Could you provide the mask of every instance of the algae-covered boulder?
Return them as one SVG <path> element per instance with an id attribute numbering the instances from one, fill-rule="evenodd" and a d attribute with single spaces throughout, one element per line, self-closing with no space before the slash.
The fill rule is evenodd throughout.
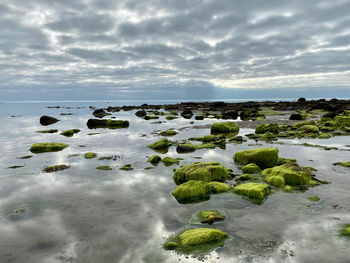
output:
<path id="1" fill-rule="evenodd" d="M 179 235 L 173 238 L 164 245 L 164 249 L 175 249 L 176 251 L 188 253 L 189 252 L 198 250 L 204 252 L 211 251 L 209 250 L 214 249 L 217 247 L 222 247 L 226 238 L 228 237 L 228 234 L 222 231 L 217 229 L 205 228 L 197 228 L 195 229 L 187 230 L 183 232 Z"/>
<path id="2" fill-rule="evenodd" d="M 248 174 L 259 173 L 260 171 L 260 170 L 259 166 L 254 163 L 250 163 L 246 165 L 242 168 L 242 172 L 246 174 Z"/>
<path id="3" fill-rule="evenodd" d="M 196 149 L 195 145 L 194 145 L 191 143 L 184 143 L 186 144 L 182 144 L 178 145 L 176 149 L 177 153 L 183 154 L 181 153 L 187 153 L 194 152 Z"/>
<path id="4" fill-rule="evenodd" d="M 229 121 L 227 122 L 220 122 L 214 123 L 211 127 L 211 134 L 229 133 L 233 133 L 237 134 L 239 131 L 239 129 L 238 125 L 233 122 L 229 122 Z"/>
<path id="5" fill-rule="evenodd" d="M 168 130 L 160 132 L 160 135 L 165 136 L 173 136 L 177 134 L 178 133 L 174 130 Z"/>
<path id="6" fill-rule="evenodd" d="M 175 159 L 170 157 L 165 157 L 161 159 L 161 162 L 166 166 L 170 166 L 175 164 L 179 164 L 179 159 Z"/>
<path id="7" fill-rule="evenodd" d="M 341 166 L 350 168 L 350 162 L 336 162 L 332 164 L 335 165 L 340 165 Z"/>
<path id="8" fill-rule="evenodd" d="M 44 172 L 49 173 L 50 173 L 63 170 L 70 168 L 70 166 L 66 165 L 55 165 L 51 166 L 45 167 L 43 169 Z"/>
<path id="9" fill-rule="evenodd" d="M 68 137 L 71 137 L 75 134 L 80 132 L 80 129 L 69 129 L 71 130 L 66 130 L 62 132 L 61 131 L 61 135 Z"/>
<path id="10" fill-rule="evenodd" d="M 320 133 L 318 137 L 320 139 L 327 139 L 332 137 L 330 134 L 326 133 Z"/>
<path id="11" fill-rule="evenodd" d="M 261 124 L 256 126 L 255 133 L 259 134 L 263 134 L 267 132 L 269 132 L 277 134 L 279 131 L 279 125 L 274 123 L 269 123 L 271 124 Z"/>
<path id="12" fill-rule="evenodd" d="M 107 128 L 111 129 L 115 129 L 128 128 L 129 126 L 129 121 L 125 120 L 107 120 L 106 124 Z"/>
<path id="13" fill-rule="evenodd" d="M 218 162 L 208 162 L 204 163 L 198 163 L 187 165 L 176 170 L 173 177 L 176 184 L 178 185 L 187 181 L 192 180 L 197 180 L 209 182 L 212 181 L 223 181 L 227 179 L 231 178 L 229 171 L 222 165 Z"/>
<path id="14" fill-rule="evenodd" d="M 171 144 L 169 140 L 165 138 L 161 139 L 159 139 L 159 140 L 147 146 L 148 147 L 152 149 L 158 150 L 165 149 L 171 146 Z"/>
<path id="15" fill-rule="evenodd" d="M 252 180 L 253 178 L 251 174 L 243 174 L 240 176 L 235 178 L 235 180 L 241 181 L 245 181 Z"/>
<path id="16" fill-rule="evenodd" d="M 44 115 L 40 117 L 40 124 L 44 126 L 47 126 L 55 123 L 59 121 L 57 118 L 45 115 Z"/>
<path id="17" fill-rule="evenodd" d="M 152 163 L 153 165 L 157 165 L 161 160 L 161 159 L 162 158 L 157 155 L 153 155 L 146 161 Z"/>
<path id="18" fill-rule="evenodd" d="M 84 157 L 84 158 L 89 159 L 91 159 L 97 157 L 97 154 L 93 152 L 89 152 L 85 154 Z"/>
<path id="19" fill-rule="evenodd" d="M 339 124 L 337 125 L 341 125 L 346 127 L 350 127 L 350 116 L 337 116 L 333 119 Z"/>
<path id="20" fill-rule="evenodd" d="M 318 127 L 315 125 L 304 125 L 302 126 L 297 130 L 304 133 L 318 133 L 319 131 Z"/>
<path id="21" fill-rule="evenodd" d="M 345 224 L 343 229 L 341 231 L 341 235 L 343 236 L 350 237 L 350 224 Z"/>
<path id="22" fill-rule="evenodd" d="M 106 165 L 104 166 L 97 166 L 96 169 L 99 170 L 108 171 L 113 169 L 109 166 L 107 165 Z"/>
<path id="23" fill-rule="evenodd" d="M 230 190 L 231 188 L 230 186 L 224 183 L 215 181 L 211 181 L 213 182 L 209 182 L 209 184 L 211 188 L 211 192 L 214 194 L 216 194 L 226 192 Z"/>
<path id="24" fill-rule="evenodd" d="M 262 168 L 266 168 L 273 167 L 277 163 L 279 158 L 278 155 L 278 149 L 276 148 L 255 148 L 257 149 L 243 150 L 245 151 L 236 152 L 233 158 L 235 162 L 243 164 L 255 163 L 257 165 Z"/>
<path id="25" fill-rule="evenodd" d="M 274 186 L 279 187 L 283 187 L 286 185 L 294 186 L 307 185 L 314 185 L 317 183 L 312 180 L 313 175 L 311 174 L 310 169 L 301 167 L 296 163 L 291 162 L 282 165 L 271 168 L 266 169 L 261 173 L 265 178 L 266 182 Z"/>
<path id="26" fill-rule="evenodd" d="M 270 186 L 266 184 L 260 183 L 242 183 L 233 188 L 235 193 L 246 197 L 250 199 L 251 199 L 257 203 L 260 203 L 266 196 L 270 194 Z"/>
<path id="27" fill-rule="evenodd" d="M 193 180 L 191 180 L 178 186 L 172 193 L 172 194 L 176 199 L 178 202 L 182 203 L 186 203 L 199 201 L 206 200 L 210 198 L 211 190 L 209 183 L 201 181 Z"/>
<path id="28" fill-rule="evenodd" d="M 119 168 L 120 170 L 129 171 L 134 169 L 132 166 L 132 164 L 126 164 Z"/>
<path id="29" fill-rule="evenodd" d="M 301 127 L 307 125 L 314 125 L 316 124 L 315 121 L 311 120 L 310 121 L 298 122 L 293 124 L 293 128 L 299 129 Z"/>
<path id="30" fill-rule="evenodd" d="M 68 145 L 63 143 L 53 143 L 49 142 L 47 143 L 36 143 L 31 146 L 30 150 L 32 153 L 36 153 L 53 152 L 60 151 L 67 147 L 68 147 Z"/>
<path id="31" fill-rule="evenodd" d="M 216 222 L 222 221 L 225 220 L 225 216 L 223 215 L 219 212 L 215 210 L 211 211 L 202 211 L 197 214 L 197 216 L 198 220 L 202 223 L 206 223 L 210 225 Z"/>

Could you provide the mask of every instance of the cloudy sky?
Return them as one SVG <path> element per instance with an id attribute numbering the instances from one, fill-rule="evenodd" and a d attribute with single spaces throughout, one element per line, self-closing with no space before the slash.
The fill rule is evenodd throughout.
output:
<path id="1" fill-rule="evenodd" d="M 302 95 L 313 97 L 350 97 L 350 0 L 295 0 L 291 1 L 277 0 L 187 0 L 73 0 L 1 0 L 0 8 L 0 100 L 27 99 L 73 99 L 178 98 L 251 97 L 277 96 L 292 97 Z"/>

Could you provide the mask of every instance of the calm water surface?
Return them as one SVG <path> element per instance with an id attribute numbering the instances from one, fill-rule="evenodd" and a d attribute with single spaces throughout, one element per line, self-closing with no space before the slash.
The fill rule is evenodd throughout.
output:
<path id="1" fill-rule="evenodd" d="M 105 129 L 89 130 L 86 126 L 86 121 L 93 116 L 88 106 L 107 107 L 108 103 L 74 102 L 48 103 L 0 103 L 0 143 L 2 151 L 0 157 L 0 262 L 198 262 L 199 259 L 163 250 L 162 245 L 168 236 L 182 229 L 193 225 L 191 220 L 196 213 L 205 209 L 219 210 L 226 215 L 226 220 L 213 226 L 227 232 L 230 236 L 223 247 L 200 259 L 210 262 L 350 262 L 349 250 L 350 240 L 339 237 L 338 233 L 344 223 L 350 223 L 350 169 L 331 165 L 335 161 L 350 161 L 349 151 L 350 137 L 337 137 L 325 140 L 282 140 L 289 144 L 305 142 L 316 144 L 337 146 L 340 150 L 326 150 L 296 145 L 273 144 L 280 149 L 280 157 L 295 158 L 301 166 L 311 166 L 317 169 L 316 176 L 332 183 L 312 188 L 303 193 L 291 193 L 277 192 L 269 196 L 263 205 L 258 206 L 232 193 L 213 195 L 210 200 L 196 204 L 179 204 L 170 193 L 176 188 L 172 178 L 174 166 L 166 167 L 161 164 L 150 170 L 143 169 L 151 165 L 145 161 L 155 152 L 145 146 L 160 138 L 153 132 L 172 128 L 177 129 L 186 127 L 170 140 L 178 140 L 209 134 L 209 129 L 193 129 L 190 121 L 182 118 L 170 121 L 161 116 L 162 124 L 154 124 L 134 116 L 135 111 L 113 113 L 114 117 L 131 121 L 129 129 L 111 130 Z M 254 141 L 249 140 L 241 145 L 228 144 L 226 149 L 203 149 L 190 154 L 177 154 L 173 146 L 165 156 L 184 158 L 179 165 L 202 161 L 218 161 L 238 173 L 238 169 L 231 158 L 236 151 L 262 146 L 250 146 Z M 32 154 L 28 149 L 35 142 L 61 142 L 69 144 L 68 148 L 55 153 Z M 70 138 L 55 134 L 42 134 L 35 131 L 49 128 L 61 130 L 77 128 L 82 131 Z M 70 164 L 70 169 L 54 173 L 42 173 L 41 168 L 56 164 Z M 48 127 L 40 126 L 39 117 L 44 114 L 57 117 L 61 121 Z M 84 159 L 83 154 L 90 151 L 96 152 L 98 157 L 114 155 L 114 160 Z M 135 169 L 131 171 L 122 171 L 118 168 L 130 162 Z M 111 165 L 112 171 L 101 171 L 94 169 L 100 165 Z M 216 121 L 215 120 L 195 121 L 195 125 L 209 124 Z M 307 197 L 315 195 L 322 199 L 318 202 L 309 201 Z M 55 105 L 72 107 L 55 109 L 46 108 Z M 240 129 L 241 135 L 254 131 L 249 129 Z M 26 155 L 34 155 L 29 159 L 17 159 Z M 13 165 L 24 166 L 16 169 L 6 168 Z M 89 132 L 99 132 L 100 134 L 88 136 Z M 74 113 L 64 117 L 59 113 Z M 24 212 L 15 213 L 22 208 Z"/>

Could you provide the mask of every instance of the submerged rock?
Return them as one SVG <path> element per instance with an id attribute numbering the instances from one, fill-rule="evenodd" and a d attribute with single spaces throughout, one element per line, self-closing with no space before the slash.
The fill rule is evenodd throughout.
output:
<path id="1" fill-rule="evenodd" d="M 50 173 L 63 170 L 70 168 L 70 166 L 66 165 L 55 165 L 51 166 L 43 168 L 43 171 L 47 173 Z"/>
<path id="2" fill-rule="evenodd" d="M 97 166 L 96 168 L 97 170 L 101 170 L 108 171 L 113 169 L 109 166 L 107 165 L 105 166 Z"/>
<path id="3" fill-rule="evenodd" d="M 168 130 L 160 132 L 160 135 L 165 136 L 173 136 L 177 134 L 178 133 L 174 130 Z"/>
<path id="4" fill-rule="evenodd" d="M 163 139 L 159 139 L 159 140 L 147 146 L 149 148 L 158 150 L 161 149 L 165 149 L 170 147 L 171 145 L 170 141 L 168 139 L 164 138 Z"/>
<path id="5" fill-rule="evenodd" d="M 265 197 L 271 193 L 270 186 L 266 184 L 260 183 L 243 183 L 234 187 L 234 192 L 237 194 L 247 197 L 253 201 L 253 202 L 260 203 Z"/>
<path id="6" fill-rule="evenodd" d="M 93 152 L 89 152 L 85 154 L 84 157 L 84 158 L 89 159 L 91 159 L 97 157 L 97 154 Z"/>
<path id="7" fill-rule="evenodd" d="M 105 116 L 111 115 L 111 114 L 104 111 L 104 109 L 97 109 L 93 111 L 93 115 L 98 118 L 103 118 Z"/>
<path id="8" fill-rule="evenodd" d="M 246 165 L 242 168 L 242 172 L 246 174 L 248 174 L 259 173 L 260 171 L 260 170 L 259 166 L 254 163 L 250 163 Z"/>
<path id="9" fill-rule="evenodd" d="M 146 116 L 147 114 L 147 112 L 143 109 L 141 110 L 136 111 L 135 115 L 138 117 L 142 118 Z"/>
<path id="10" fill-rule="evenodd" d="M 183 118 L 187 119 L 191 119 L 194 114 L 193 113 L 190 109 L 186 109 L 180 114 Z"/>
<path id="11" fill-rule="evenodd" d="M 333 165 L 338 165 L 350 168 L 350 162 L 335 162 L 337 163 L 333 163 Z"/>
<path id="12" fill-rule="evenodd" d="M 178 145 L 176 149 L 177 153 L 183 154 L 181 153 L 187 153 L 194 152 L 196 149 L 195 145 L 194 145 L 191 143 L 184 143 L 186 144 L 182 144 Z"/>
<path id="13" fill-rule="evenodd" d="M 211 134 L 229 133 L 233 133 L 237 134 L 239 132 L 239 128 L 238 125 L 233 122 L 229 122 L 229 121 L 227 122 L 222 122 L 214 123 L 211 127 Z"/>
<path id="14" fill-rule="evenodd" d="M 179 203 L 187 203 L 205 200 L 207 200 L 210 198 L 211 190 L 209 183 L 201 181 L 194 180 L 190 180 L 190 181 L 184 183 L 178 186 L 172 193 L 172 194 L 176 199 Z"/>
<path id="15" fill-rule="evenodd" d="M 129 126 L 129 121 L 125 120 L 107 120 L 106 124 L 107 128 L 111 129 L 115 129 L 128 128 Z"/>
<path id="16" fill-rule="evenodd" d="M 175 164 L 179 164 L 179 159 L 175 159 L 170 157 L 165 157 L 161 159 L 161 162 L 166 166 L 170 166 Z"/>
<path id="17" fill-rule="evenodd" d="M 68 145 L 63 143 L 53 143 L 49 142 L 51 143 L 37 143 L 32 145 L 30 149 L 31 152 L 34 153 L 35 153 L 54 152 L 63 150 L 64 148 L 68 147 Z"/>
<path id="18" fill-rule="evenodd" d="M 47 126 L 55 123 L 59 121 L 59 120 L 53 117 L 45 115 L 44 115 L 40 117 L 40 124 L 44 126 Z"/>
<path id="19" fill-rule="evenodd" d="M 100 120 L 98 119 L 89 119 L 86 124 L 89 129 L 104 128 L 108 127 L 107 126 L 107 120 L 105 119 Z"/>
<path id="20" fill-rule="evenodd" d="M 160 157 L 157 155 L 153 155 L 146 161 L 149 162 L 154 165 L 156 165 L 161 161 L 161 157 Z"/>
<path id="21" fill-rule="evenodd" d="M 218 162 L 206 162 L 204 163 L 200 163 L 190 164 L 180 168 L 176 170 L 173 177 L 176 184 L 178 185 L 190 180 L 197 180 L 209 182 L 212 181 L 223 181 L 227 179 L 231 178 L 230 171 Z"/>
<path id="22" fill-rule="evenodd" d="M 216 222 L 222 221 L 225 220 L 225 216 L 223 215 L 219 212 L 215 210 L 211 211 L 202 211 L 197 214 L 197 216 L 198 220 L 202 223 L 206 223 L 210 225 Z"/>
<path id="23" fill-rule="evenodd" d="M 68 137 L 71 137 L 75 134 L 80 132 L 80 129 L 71 129 L 69 130 L 68 130 L 61 132 L 61 135 Z"/>
<path id="24" fill-rule="evenodd" d="M 132 167 L 131 168 L 132 164 L 125 164 L 124 166 L 120 167 L 120 170 L 124 170 L 127 171 L 135 169 Z"/>
<path id="25" fill-rule="evenodd" d="M 233 157 L 235 162 L 243 164 L 255 163 L 257 165 L 262 168 L 267 168 L 272 167 L 277 164 L 278 160 L 279 160 L 278 153 L 278 149 L 276 148 L 257 148 L 255 149 L 251 149 L 238 152 L 235 153 L 234 157 Z"/>
<path id="26" fill-rule="evenodd" d="M 36 131 L 39 133 L 56 133 L 59 131 L 56 129 L 49 129 L 47 130 L 42 130 Z"/>

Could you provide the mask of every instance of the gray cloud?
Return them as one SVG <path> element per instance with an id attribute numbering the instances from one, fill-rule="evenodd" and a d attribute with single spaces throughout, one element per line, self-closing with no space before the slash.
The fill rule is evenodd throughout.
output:
<path id="1" fill-rule="evenodd" d="M 58 92 L 67 88 L 84 91 L 98 87 L 107 95 L 111 92 L 115 94 L 119 87 L 123 87 L 123 92 L 129 90 L 132 94 L 134 86 L 146 91 L 155 90 L 166 93 L 175 87 L 211 87 L 230 89 L 286 88 L 295 87 L 307 89 L 327 87 L 348 88 L 350 78 L 350 25 L 350 0 L 338 0 L 330 5 L 328 1 L 260 1 L 216 1 L 212 0 L 146 1 L 127 0 L 103 1 L 91 0 L 87 1 L 5 0 L 0 5 L 0 89 L 3 94 L 9 89 L 38 91 L 45 87 Z"/>

